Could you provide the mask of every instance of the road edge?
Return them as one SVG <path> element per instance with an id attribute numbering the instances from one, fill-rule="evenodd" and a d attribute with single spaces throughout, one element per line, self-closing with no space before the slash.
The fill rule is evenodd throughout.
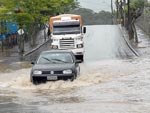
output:
<path id="1" fill-rule="evenodd" d="M 50 38 L 47 39 L 49 40 L 47 40 L 43 43 L 37 46 L 33 49 L 23 54 L 23 57 L 27 56 L 35 51 L 50 41 Z"/>
<path id="2" fill-rule="evenodd" d="M 118 26 L 120 30 L 124 40 L 125 40 L 125 41 L 127 45 L 136 56 L 139 57 L 140 56 L 138 52 L 133 48 L 131 42 L 128 40 L 130 39 L 125 37 L 129 37 L 127 33 L 127 32 L 124 27 L 123 27 L 119 24 Z"/>

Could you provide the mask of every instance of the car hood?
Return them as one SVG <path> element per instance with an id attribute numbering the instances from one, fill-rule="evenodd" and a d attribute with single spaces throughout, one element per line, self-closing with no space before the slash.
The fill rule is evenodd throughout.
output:
<path id="1" fill-rule="evenodd" d="M 75 67 L 75 64 L 35 64 L 32 69 L 35 70 L 59 70 L 72 69 Z"/>

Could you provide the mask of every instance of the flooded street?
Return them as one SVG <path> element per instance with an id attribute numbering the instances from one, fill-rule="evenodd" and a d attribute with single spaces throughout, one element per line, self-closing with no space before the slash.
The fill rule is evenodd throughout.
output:
<path id="1" fill-rule="evenodd" d="M 28 61 L 22 62 L 14 62 L 12 63 L 0 62 L 0 113 L 150 113 L 150 76 L 150 59 L 148 55 L 136 57 L 128 47 L 121 34 L 117 26 L 87 26 L 87 33 L 85 39 L 85 62 L 80 64 L 81 70 L 80 74 L 75 81 L 65 81 L 47 82 L 46 84 L 34 85 L 30 82 L 30 75 L 31 65 Z M 32 56 L 29 57 L 32 59 Z"/>

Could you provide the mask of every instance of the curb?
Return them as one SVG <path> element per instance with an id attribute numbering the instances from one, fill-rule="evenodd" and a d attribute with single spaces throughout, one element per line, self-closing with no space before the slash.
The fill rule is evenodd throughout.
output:
<path id="1" fill-rule="evenodd" d="M 39 45 L 35 48 L 30 51 L 27 52 L 23 54 L 23 57 L 27 56 L 35 51 L 44 45 L 48 42 L 50 41 L 50 37 L 48 40 L 43 43 Z"/>
<path id="2" fill-rule="evenodd" d="M 119 28 L 122 34 L 123 38 L 125 41 L 127 45 L 136 56 L 139 57 L 140 56 L 138 52 L 131 46 L 130 42 L 126 37 L 124 34 L 126 34 L 122 29 L 121 25 L 118 25 Z"/>

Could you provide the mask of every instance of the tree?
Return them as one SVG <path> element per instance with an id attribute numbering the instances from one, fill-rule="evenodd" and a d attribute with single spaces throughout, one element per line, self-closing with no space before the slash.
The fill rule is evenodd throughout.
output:
<path id="1" fill-rule="evenodd" d="M 136 30 L 135 23 L 137 18 L 140 17 L 143 12 L 144 6 L 144 2 L 145 1 L 141 0 L 136 1 L 138 0 L 135 0 L 131 1 L 130 5 L 131 9 L 130 9 L 131 23 L 130 22 L 131 26 L 131 29 L 128 30 L 130 30 L 129 34 L 130 33 L 129 37 L 130 35 L 130 39 L 135 39 L 135 42 L 138 43 L 138 39 Z"/>
<path id="2" fill-rule="evenodd" d="M 97 13 L 93 12 L 91 9 L 81 8 L 77 8 L 79 9 L 71 10 L 70 13 L 71 13 L 79 15 L 81 15 L 83 19 L 83 24 L 86 25 L 107 25 L 105 24 L 110 25 L 112 24 L 112 13 L 110 12 L 105 11 L 101 11 Z"/>
<path id="3" fill-rule="evenodd" d="M 45 26 L 45 25 L 48 21 L 50 16 L 57 15 L 55 14 L 65 13 L 71 9 L 75 8 L 78 5 L 76 1 L 72 0 L 1 0 L 0 3 L 0 11 L 5 9 L 5 14 L 9 12 L 11 12 L 11 15 L 14 21 L 15 22 L 18 24 L 19 28 L 21 28 L 24 26 L 25 26 L 26 32 L 31 41 L 30 42 L 31 46 L 34 46 L 36 34 L 38 31 L 39 26 Z M 3 18 L 8 17 L 3 15 Z M 5 19 L 5 20 L 9 21 L 9 19 Z M 1 18 L 2 16 L 0 16 L 0 20 Z"/>
<path id="4" fill-rule="evenodd" d="M 77 7 L 77 5 L 78 5 L 76 1 L 72 0 L 1 0 L 1 4 L 0 8 L 5 7 L 3 8 L 8 9 L 8 11 L 13 13 L 15 17 L 19 14 L 20 15 L 19 13 L 24 13 L 29 14 L 27 15 L 33 18 L 35 23 L 44 24 L 47 22 L 49 17 L 55 15 L 59 13 L 65 13 L 72 9 Z M 30 20 L 26 19 L 26 22 L 29 23 L 30 23 Z M 20 23 L 20 19 L 16 22 Z M 24 14 L 22 15 L 25 16 Z M 16 13 L 17 13 L 17 14 L 14 14 Z M 29 22 L 27 22 L 28 20 Z"/>
<path id="5" fill-rule="evenodd" d="M 144 6 L 144 0 L 132 0 L 128 3 L 130 7 L 129 6 L 129 10 L 127 4 L 124 9 L 122 5 L 123 1 L 124 0 L 120 0 L 120 5 L 118 2 L 117 7 L 120 7 L 119 10 L 120 15 L 124 14 L 122 12 L 123 9 L 125 11 L 123 11 L 125 14 L 127 18 L 127 16 L 130 17 L 126 20 L 128 20 L 128 24 L 127 26 L 129 34 L 129 39 L 134 39 L 136 43 L 137 41 L 138 43 L 138 39 L 136 30 L 135 25 L 135 21 L 136 21 L 138 17 L 140 17 L 143 12 Z M 120 18 L 122 19 L 122 15 Z M 117 1 L 119 0 L 115 0 Z"/>

